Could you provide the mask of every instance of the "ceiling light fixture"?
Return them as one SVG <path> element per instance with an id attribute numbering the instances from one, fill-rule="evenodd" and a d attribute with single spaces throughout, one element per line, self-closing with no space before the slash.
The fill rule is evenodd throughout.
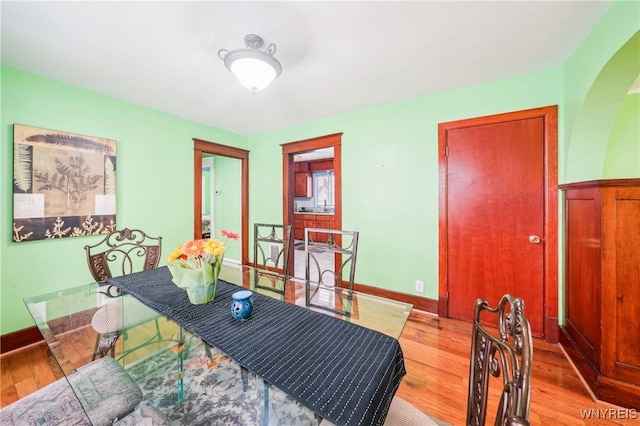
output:
<path id="1" fill-rule="evenodd" d="M 282 68 L 280 63 L 273 56 L 276 50 L 275 44 L 270 44 L 265 51 L 260 49 L 264 44 L 263 40 L 260 36 L 253 34 L 245 35 L 246 48 L 230 51 L 226 49 L 219 49 L 218 56 L 223 60 L 225 65 L 239 81 L 243 85 L 254 93 L 259 90 L 266 88 L 273 80 L 281 74 Z"/>

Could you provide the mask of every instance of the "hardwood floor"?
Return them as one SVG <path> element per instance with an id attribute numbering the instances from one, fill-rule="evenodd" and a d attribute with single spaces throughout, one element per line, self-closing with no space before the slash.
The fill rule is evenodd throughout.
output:
<path id="1" fill-rule="evenodd" d="M 469 364 L 471 324 L 463 321 L 443 318 L 413 310 L 399 340 L 403 349 L 407 374 L 404 378 L 397 394 L 411 402 L 423 411 L 455 425 L 463 425 L 466 417 L 467 380 Z M 558 345 L 553 345 L 539 339 L 534 339 L 534 352 L 530 421 L 535 425 L 639 425 L 640 417 L 633 419 L 615 419 L 634 413 L 612 405 L 594 401 Z M 1 384 L 0 406 L 5 406 L 52 382 L 63 375 L 55 360 L 43 342 L 0 356 Z M 592 410 L 600 415 L 601 419 L 582 419 L 581 410 Z M 489 411 L 494 412 L 499 396 L 495 393 L 491 396 Z M 93 345 L 93 340 L 87 336 L 88 341 L 78 344 Z"/>
<path id="2" fill-rule="evenodd" d="M 455 425 L 464 425 L 466 417 L 466 407 L 471 331 L 471 323 L 437 316 L 413 310 L 399 340 L 403 349 L 407 373 L 396 394 L 410 401 L 423 411 Z M 531 397 L 530 422 L 535 425 L 639 425 L 640 413 L 636 419 L 608 420 L 612 415 L 610 409 L 615 411 L 614 416 L 621 417 L 636 413 L 625 410 L 618 412 L 619 407 L 593 400 L 577 374 L 558 345 L 550 344 L 540 339 L 534 339 L 534 348 Z M 607 419 L 582 419 L 581 410 L 606 410 Z M 488 412 L 495 412 L 499 396 L 497 392 L 492 392 Z M 493 417 L 488 419 L 486 424 L 493 424 Z M 604 411 L 598 413 L 603 417 Z"/>

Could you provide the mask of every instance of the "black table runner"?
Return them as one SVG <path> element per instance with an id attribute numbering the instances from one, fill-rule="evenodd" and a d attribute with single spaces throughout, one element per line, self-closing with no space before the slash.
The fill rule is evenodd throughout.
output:
<path id="1" fill-rule="evenodd" d="M 219 280 L 214 301 L 206 304 L 191 305 L 185 290 L 173 284 L 171 275 L 167 266 L 107 280 L 112 284 L 196 334 L 208 344 L 224 352 L 235 361 L 285 392 L 321 416 L 339 425 L 382 425 L 393 397 L 405 372 L 402 350 L 397 340 L 379 332 L 257 293 L 253 294 L 254 309 L 251 317 L 244 321 L 235 320 L 231 315 L 231 295 L 242 287 Z"/>

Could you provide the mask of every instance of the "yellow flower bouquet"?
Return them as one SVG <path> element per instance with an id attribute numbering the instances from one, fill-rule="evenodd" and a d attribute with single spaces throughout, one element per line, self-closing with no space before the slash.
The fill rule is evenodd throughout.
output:
<path id="1" fill-rule="evenodd" d="M 174 284 L 186 290 L 190 301 L 194 304 L 208 303 L 214 299 L 216 286 L 223 260 L 226 247 L 226 242 L 216 239 L 209 238 L 189 241 L 179 247 L 169 256 L 167 265 L 172 275 Z M 238 241 L 239 235 L 230 231 L 222 230 L 220 234 L 228 240 Z"/>

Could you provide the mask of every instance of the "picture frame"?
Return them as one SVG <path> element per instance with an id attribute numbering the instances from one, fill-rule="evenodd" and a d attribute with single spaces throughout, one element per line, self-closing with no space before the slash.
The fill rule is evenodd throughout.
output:
<path id="1" fill-rule="evenodd" d="M 116 141 L 108 139 L 18 124 L 14 124 L 13 227 L 13 242 L 19 242 L 108 233 L 116 229 Z"/>

